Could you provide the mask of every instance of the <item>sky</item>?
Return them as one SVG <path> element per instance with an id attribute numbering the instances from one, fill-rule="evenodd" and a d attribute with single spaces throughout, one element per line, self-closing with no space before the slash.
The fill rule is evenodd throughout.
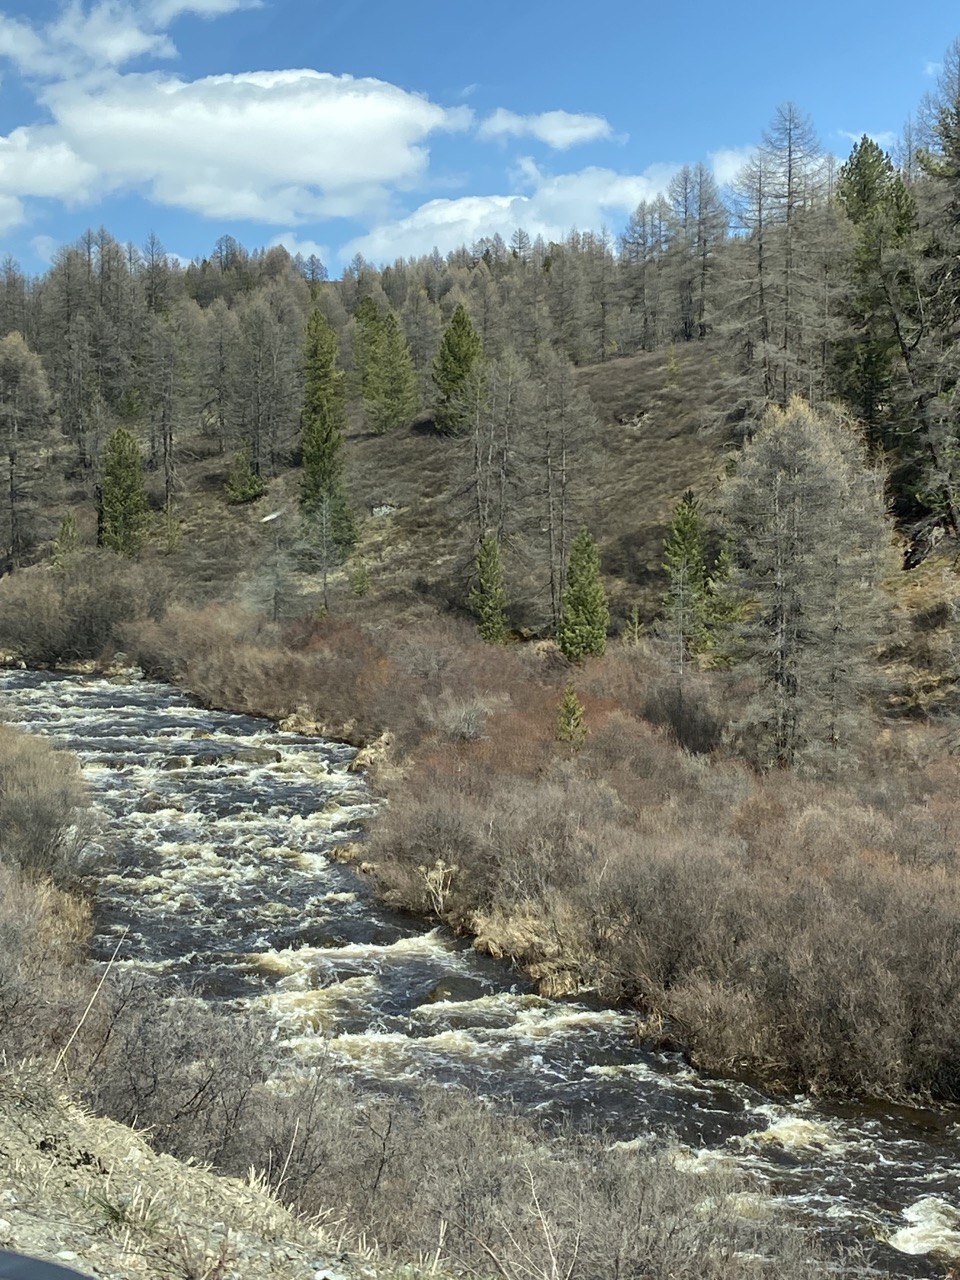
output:
<path id="1" fill-rule="evenodd" d="M 725 183 L 758 140 L 779 102 L 793 101 L 812 117 L 824 147 L 841 158 L 864 131 L 888 147 L 935 82 L 945 51 L 960 33 L 960 11 L 943 2 L 905 6 L 898 0 L 808 0 L 804 7 L 755 2 L 615 5 L 459 0 L 0 0 L 0 257 L 11 253 L 30 274 L 44 270 L 58 247 L 103 224 L 119 241 L 142 244 L 151 232 L 184 261 L 207 254 L 224 233 L 252 248 L 275 244 L 323 258 L 333 276 L 358 252 L 375 263 L 452 247 L 517 227 L 557 240 L 574 227 L 620 232 L 639 201 L 663 191 L 678 166 L 703 160 Z"/>

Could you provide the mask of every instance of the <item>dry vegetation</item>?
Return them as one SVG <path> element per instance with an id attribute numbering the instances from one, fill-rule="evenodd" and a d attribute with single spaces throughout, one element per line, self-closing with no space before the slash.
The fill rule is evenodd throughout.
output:
<path id="1" fill-rule="evenodd" d="M 128 635 L 129 647 L 150 673 L 181 681 L 206 702 L 314 724 L 363 744 L 389 729 L 392 750 L 378 777 L 390 800 L 365 851 L 389 900 L 442 918 L 527 967 L 552 992 L 594 987 L 610 999 L 632 1001 L 648 1015 L 651 1031 L 688 1048 L 699 1064 L 716 1071 L 749 1071 L 786 1087 L 897 1097 L 960 1098 L 960 897 L 955 870 L 960 764 L 945 748 L 946 733 L 905 721 L 880 736 L 865 767 L 843 785 L 806 782 L 783 772 L 759 776 L 722 750 L 723 700 L 738 691 L 716 676 L 689 697 L 679 723 L 669 680 L 653 647 L 618 647 L 576 676 L 591 733 L 578 755 L 555 742 L 556 712 L 570 670 L 550 644 L 497 649 L 480 644 L 468 625 L 450 621 L 377 628 L 341 617 L 281 631 L 231 611 L 175 612 Z"/>

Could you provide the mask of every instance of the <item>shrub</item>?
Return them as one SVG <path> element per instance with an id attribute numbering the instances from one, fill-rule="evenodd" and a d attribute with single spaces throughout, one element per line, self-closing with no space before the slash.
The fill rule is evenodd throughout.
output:
<path id="1" fill-rule="evenodd" d="M 155 566 L 145 569 L 106 551 L 77 553 L 61 568 L 37 567 L 0 579 L 0 643 L 32 665 L 53 665 L 62 661 L 100 657 L 118 638 L 123 627 L 134 621 L 161 616 L 168 597 L 168 585 Z"/>
<path id="2" fill-rule="evenodd" d="M 85 858 L 90 831 L 85 790 L 75 758 L 55 750 L 46 742 L 0 725 L 0 861 L 34 877 L 47 877 L 61 884 L 69 884 L 75 881 Z"/>

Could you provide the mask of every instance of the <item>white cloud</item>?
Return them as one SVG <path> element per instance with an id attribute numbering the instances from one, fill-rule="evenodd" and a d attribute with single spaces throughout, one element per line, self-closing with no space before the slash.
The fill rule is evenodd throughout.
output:
<path id="1" fill-rule="evenodd" d="M 53 125 L 19 129 L 0 142 L 0 190 L 19 196 L 55 196 L 78 199 L 117 190 L 141 190 L 161 204 L 184 208 L 211 218 L 250 219 L 289 225 L 316 217 L 368 215 L 384 205 L 391 189 L 411 186 L 421 178 L 428 164 L 427 138 L 435 131 L 465 129 L 473 117 L 466 107 L 447 109 L 383 81 L 300 70 L 222 75 L 190 82 L 156 73 L 119 75 L 115 72 L 49 86 L 40 97 L 54 119 Z"/>
<path id="2" fill-rule="evenodd" d="M 888 151 L 897 143 L 898 137 L 896 131 L 876 131 L 872 132 L 867 130 L 856 131 L 838 130 L 838 135 L 854 144 L 859 143 L 863 136 L 867 136 L 881 148 Z"/>
<path id="3" fill-rule="evenodd" d="M 261 7 L 262 0 L 148 0 L 147 11 L 157 25 L 163 27 L 182 15 L 190 14 L 205 18 L 212 18 L 225 15 L 236 11 Z"/>
<path id="4" fill-rule="evenodd" d="M 0 193 L 0 234 L 4 234 L 23 224 L 26 219 L 26 213 L 22 202 L 16 197 Z"/>
<path id="5" fill-rule="evenodd" d="M 570 113 L 560 110 L 530 115 L 521 115 L 499 107 L 479 125 L 478 136 L 483 140 L 500 140 L 512 137 L 532 137 L 555 149 L 563 150 L 575 145 L 612 138 L 612 127 L 606 119 L 599 115 Z"/>
<path id="6" fill-rule="evenodd" d="M 943 70 L 943 63 L 939 61 L 927 61 L 924 66 L 922 74 L 926 77 L 935 79 L 940 76 Z"/>
<path id="7" fill-rule="evenodd" d="M 270 247 L 283 246 L 293 258 L 299 253 L 305 259 L 315 256 L 326 264 L 331 258 L 330 248 L 311 239 L 301 239 L 294 231 L 288 231 L 272 239 L 270 243 Z"/>
<path id="8" fill-rule="evenodd" d="M 742 147 L 724 148 L 711 152 L 708 157 L 715 180 L 722 186 L 727 186 L 732 183 L 740 171 L 755 155 L 757 148 L 753 146 L 740 146 Z"/>
<path id="9" fill-rule="evenodd" d="M 506 240 L 517 227 L 523 227 L 532 236 L 542 235 L 546 240 L 560 240 L 574 227 L 597 229 L 606 222 L 621 224 L 641 201 L 650 199 L 665 191 L 678 165 L 653 165 L 641 174 L 621 174 L 606 168 L 591 167 L 564 175 L 550 175 L 538 172 L 536 188 L 529 194 L 470 196 L 429 201 L 404 218 L 380 225 L 341 248 L 340 257 L 348 261 L 357 251 L 370 261 L 382 261 L 428 253 L 436 246 L 443 252 L 499 232 Z"/>
<path id="10" fill-rule="evenodd" d="M 38 258 L 47 264 L 51 263 L 60 243 L 52 236 L 40 234 L 32 238 L 30 242 L 31 247 Z"/>
<path id="11" fill-rule="evenodd" d="M 28 75 L 51 79 L 61 79 L 106 67 L 120 67 L 141 57 L 170 58 L 178 52 L 164 29 L 176 18 L 186 14 L 210 18 L 258 5 L 260 0 L 66 0 L 56 17 L 45 24 L 32 25 L 24 21 L 0 14 L 0 57 L 7 58 Z"/>

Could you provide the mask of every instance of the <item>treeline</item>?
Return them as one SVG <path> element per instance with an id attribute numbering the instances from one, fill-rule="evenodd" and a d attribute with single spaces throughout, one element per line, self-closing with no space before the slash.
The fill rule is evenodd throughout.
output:
<path id="1" fill-rule="evenodd" d="M 840 399 L 866 424 L 871 444 L 888 459 L 899 513 L 958 521 L 956 423 L 960 307 L 956 285 L 960 224 L 960 67 L 955 45 L 921 125 L 909 125 L 893 160 L 865 136 L 840 168 L 821 148 L 809 119 L 791 103 L 778 108 L 759 145 L 727 190 L 721 190 L 706 165 L 686 166 L 675 175 L 666 194 L 639 205 L 622 233 L 572 232 L 559 244 L 517 230 L 508 243 L 497 235 L 460 249 L 375 268 L 358 257 L 335 283 L 317 259 L 292 258 L 282 246 L 251 253 L 224 236 L 209 257 L 181 266 L 152 235 L 143 249 L 118 243 L 103 228 L 60 250 L 46 275 L 28 280 L 9 258 L 0 270 L 0 334 L 18 332 L 41 361 L 50 398 L 34 421 L 21 421 L 15 449 L 29 447 L 31 460 L 4 488 L 29 490 L 39 458 L 63 443 L 80 472 L 95 470 L 106 435 L 120 422 L 142 437 L 152 466 L 163 472 L 166 499 L 175 495 L 178 443 L 202 431 L 222 450 L 246 453 L 256 476 L 270 476 L 297 451 L 303 386 L 303 335 L 310 309 L 318 305 L 339 338 L 342 361 L 378 430 L 444 407 L 431 375 L 442 336 L 462 305 L 488 359 L 538 360 L 551 349 L 576 364 L 666 345 L 719 340 L 731 385 L 733 418 L 755 419 L 759 406 L 801 394 L 815 404 Z M 382 317 L 392 374 L 379 382 L 365 330 L 373 316 Z M 8 456 L 11 429 L 0 443 Z"/>

